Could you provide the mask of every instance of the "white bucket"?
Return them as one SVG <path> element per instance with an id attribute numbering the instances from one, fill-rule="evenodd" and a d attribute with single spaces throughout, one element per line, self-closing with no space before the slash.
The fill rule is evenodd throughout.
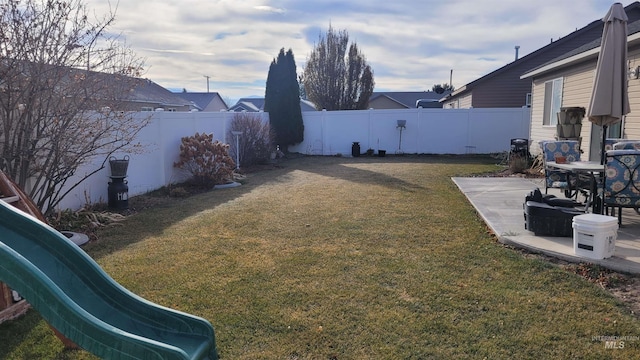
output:
<path id="1" fill-rule="evenodd" d="M 594 214 L 586 214 L 573 217 L 572 225 L 573 229 L 573 234 L 574 254 L 593 259 L 604 259 L 612 256 L 615 251 L 615 242 L 617 238 L 618 223 L 616 217 Z"/>

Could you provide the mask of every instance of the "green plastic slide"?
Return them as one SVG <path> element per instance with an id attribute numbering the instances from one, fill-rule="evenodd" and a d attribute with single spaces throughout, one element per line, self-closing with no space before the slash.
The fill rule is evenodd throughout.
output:
<path id="1" fill-rule="evenodd" d="M 138 296 L 121 286 L 100 268 L 98 264 L 73 242 L 46 224 L 0 200 L 0 280 L 21 294 L 41 315 L 48 323 L 79 346 L 101 358 L 110 359 L 211 359 L 218 359 L 213 328 L 207 320 L 157 305 Z"/>

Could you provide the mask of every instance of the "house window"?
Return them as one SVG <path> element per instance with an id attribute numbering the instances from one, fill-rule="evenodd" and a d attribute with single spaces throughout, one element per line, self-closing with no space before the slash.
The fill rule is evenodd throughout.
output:
<path id="1" fill-rule="evenodd" d="M 608 132 L 607 135 L 608 138 L 622 138 L 622 130 L 623 126 L 622 125 L 624 121 L 624 117 L 623 116 L 623 121 L 618 122 L 615 124 L 609 125 L 607 129 Z"/>
<path id="2" fill-rule="evenodd" d="M 560 110 L 562 101 L 562 95 L 563 79 L 559 78 L 549 81 L 545 82 L 544 99 L 544 104 L 543 125 L 547 125 L 554 126 L 557 124 L 557 114 Z"/>
<path id="3" fill-rule="evenodd" d="M 145 112 L 148 111 L 153 111 L 153 107 L 143 107 L 142 106 L 141 111 Z"/>

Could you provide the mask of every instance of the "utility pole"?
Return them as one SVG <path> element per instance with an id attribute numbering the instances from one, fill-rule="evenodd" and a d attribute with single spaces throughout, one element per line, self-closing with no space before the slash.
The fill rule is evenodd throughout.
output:
<path id="1" fill-rule="evenodd" d="M 209 93 L 209 82 L 210 76 L 204 75 L 204 76 L 207 80 L 207 93 Z"/>

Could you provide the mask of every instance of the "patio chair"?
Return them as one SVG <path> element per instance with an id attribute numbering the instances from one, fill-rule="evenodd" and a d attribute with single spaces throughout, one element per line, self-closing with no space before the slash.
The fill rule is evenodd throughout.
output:
<path id="1" fill-rule="evenodd" d="M 617 142 L 613 144 L 613 150 L 640 150 L 640 141 L 638 140 L 629 140 L 617 139 L 618 141 Z"/>
<path id="2" fill-rule="evenodd" d="M 564 156 L 567 161 L 580 161 L 580 155 L 579 142 L 576 140 L 554 140 L 550 141 L 542 141 L 541 143 L 545 175 L 545 194 L 547 194 L 549 188 L 556 188 L 564 190 L 566 197 L 571 198 L 577 195 L 576 187 L 577 183 L 577 177 L 573 173 L 563 170 L 551 168 L 547 164 L 548 161 L 555 161 L 557 156 Z"/>
<path id="3" fill-rule="evenodd" d="M 618 225 L 621 225 L 622 216 L 621 212 L 622 208 L 633 208 L 637 213 L 640 208 L 640 150 L 627 149 L 625 150 L 611 150 L 606 152 L 606 157 L 604 187 L 604 195 L 603 195 L 605 210 L 612 209 L 611 215 L 615 216 L 615 208 L 618 208 Z"/>
<path id="4" fill-rule="evenodd" d="M 614 144 L 615 144 L 624 140 L 617 138 L 607 138 L 605 139 L 604 148 L 605 152 L 613 149 Z"/>

